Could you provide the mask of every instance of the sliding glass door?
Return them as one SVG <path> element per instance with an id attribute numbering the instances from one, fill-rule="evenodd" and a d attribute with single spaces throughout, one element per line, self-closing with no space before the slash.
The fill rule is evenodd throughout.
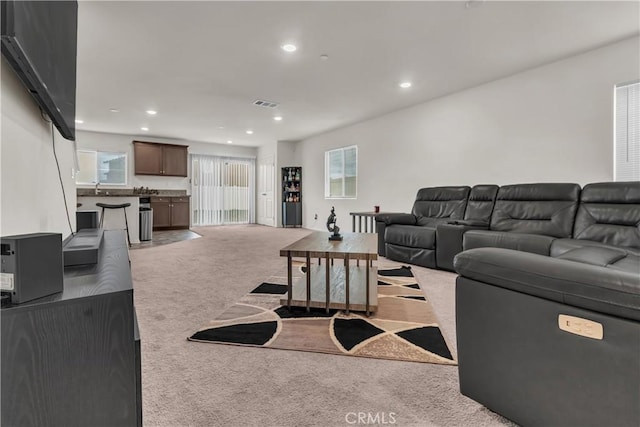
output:
<path id="1" fill-rule="evenodd" d="M 192 155 L 192 195 L 193 225 L 199 226 L 206 225 L 238 224 L 255 223 L 254 199 L 255 175 L 255 160 L 251 159 L 198 155 Z"/>

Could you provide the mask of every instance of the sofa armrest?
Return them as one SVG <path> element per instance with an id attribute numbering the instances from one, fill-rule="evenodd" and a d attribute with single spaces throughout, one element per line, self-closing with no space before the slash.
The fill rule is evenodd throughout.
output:
<path id="1" fill-rule="evenodd" d="M 463 236 L 466 231 L 472 230 L 487 229 L 489 226 L 476 226 L 472 225 L 454 224 L 458 221 L 451 221 L 444 224 L 438 224 L 436 228 L 436 264 L 438 268 L 454 271 L 453 261 L 455 256 L 459 253 L 463 251 Z"/>
<path id="2" fill-rule="evenodd" d="M 634 273 L 580 262 L 501 248 L 479 248 L 465 251 L 457 255 L 454 260 L 455 270 L 462 276 L 491 285 L 558 302 L 602 313 L 640 321 L 640 276 Z"/>
<path id="3" fill-rule="evenodd" d="M 448 221 L 448 224 L 457 225 L 469 226 L 474 227 L 478 227 L 481 229 L 488 229 L 489 227 L 489 221 L 485 220 L 471 219 L 467 219 L 469 220 L 458 220 Z"/>
<path id="4" fill-rule="evenodd" d="M 387 226 L 396 224 L 399 225 L 416 225 L 417 219 L 415 215 L 407 213 L 395 213 L 391 214 L 378 214 L 375 218 L 377 222 L 382 222 Z"/>

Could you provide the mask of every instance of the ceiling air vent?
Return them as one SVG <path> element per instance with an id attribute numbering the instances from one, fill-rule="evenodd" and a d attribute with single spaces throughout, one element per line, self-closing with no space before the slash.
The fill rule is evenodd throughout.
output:
<path id="1" fill-rule="evenodd" d="M 261 107 L 274 108 L 278 106 L 278 103 L 273 102 L 269 101 L 261 100 L 255 100 L 253 103 L 253 105 L 259 106 Z"/>

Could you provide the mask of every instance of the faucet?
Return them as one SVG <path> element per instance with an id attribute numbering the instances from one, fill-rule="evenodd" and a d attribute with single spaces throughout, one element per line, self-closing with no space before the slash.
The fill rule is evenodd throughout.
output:
<path id="1" fill-rule="evenodd" d="M 100 192 L 99 187 L 100 183 L 98 181 L 95 186 L 95 195 L 98 195 Z"/>

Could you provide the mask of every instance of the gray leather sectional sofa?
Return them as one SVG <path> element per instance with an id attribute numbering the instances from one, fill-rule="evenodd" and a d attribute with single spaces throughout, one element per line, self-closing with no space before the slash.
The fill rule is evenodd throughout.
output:
<path id="1" fill-rule="evenodd" d="M 581 189 L 575 184 L 530 184 L 502 186 L 497 192 L 488 224 L 451 220 L 443 225 L 436 221 L 434 244 L 436 267 L 450 268 L 451 254 L 456 252 L 452 265 L 459 274 L 456 283 L 457 344 L 461 393 L 522 425 L 601 426 L 640 426 L 640 182 L 591 183 Z M 420 249 L 407 245 L 400 251 L 384 242 L 387 254 L 397 258 L 399 254 L 418 254 Z M 395 226 L 390 218 L 380 218 L 386 236 Z M 431 263 L 433 259 L 417 256 L 422 265 Z M 437 256 L 441 247 L 448 247 L 448 253 Z M 403 243 L 416 244 L 406 237 Z M 390 240 L 392 246 L 399 240 Z"/>

